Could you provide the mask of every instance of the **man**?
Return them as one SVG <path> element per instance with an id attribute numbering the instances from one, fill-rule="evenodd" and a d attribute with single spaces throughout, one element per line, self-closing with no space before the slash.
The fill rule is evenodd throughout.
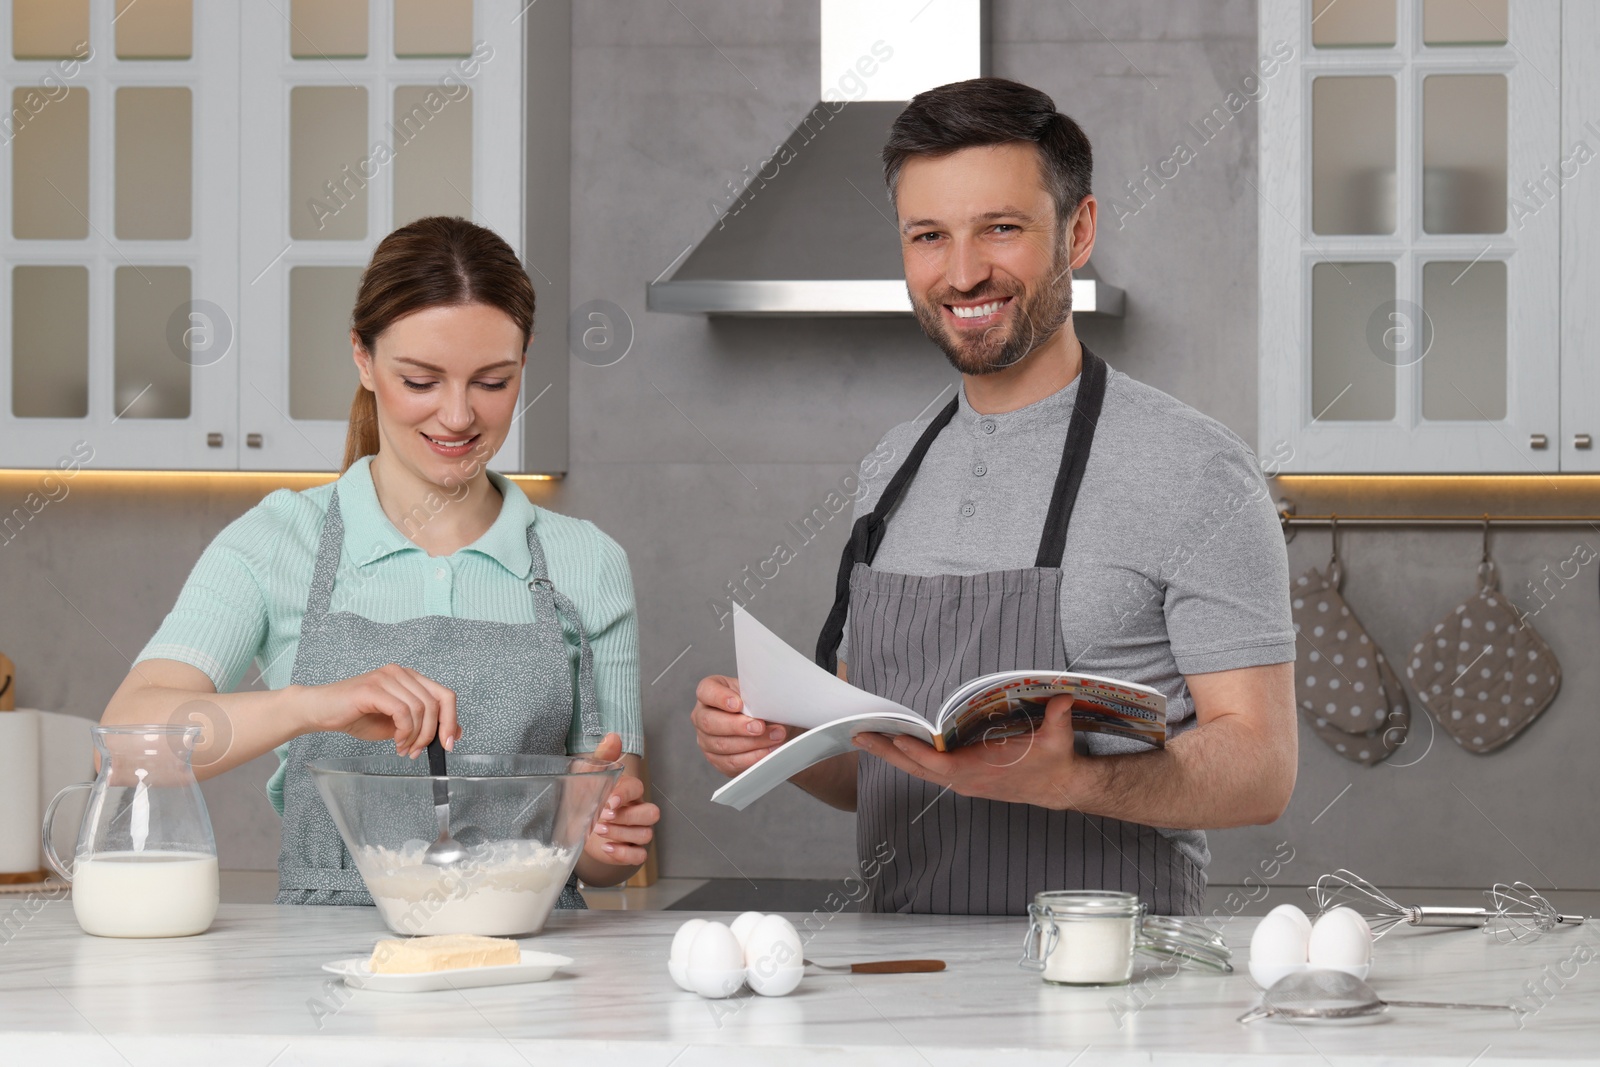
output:
<path id="1" fill-rule="evenodd" d="M 819 661 L 861 687 L 931 714 L 955 686 L 991 670 L 1070 668 L 1153 685 L 1167 696 L 1171 739 L 1163 751 L 1096 734 L 1073 740 L 1069 697 L 1054 698 L 1034 735 L 942 753 L 911 738 L 859 735 L 860 752 L 837 757 L 793 777 L 795 784 L 837 808 L 858 811 L 858 851 L 867 857 L 887 841 L 895 856 L 873 884 L 873 910 L 1019 915 L 1039 890 L 1097 888 L 1137 893 L 1155 913 L 1199 914 L 1209 853 L 1203 829 L 1273 822 L 1293 791 L 1297 753 L 1287 561 L 1278 520 L 1249 447 L 1219 423 L 1109 368 L 1078 341 L 1070 314 L 1071 272 L 1089 260 L 1097 232 L 1090 143 L 1041 91 L 988 77 L 941 87 L 917 96 L 895 121 L 882 157 L 900 229 L 907 284 L 919 323 L 962 375 L 960 395 L 935 417 L 894 428 L 883 440 L 902 461 L 896 469 L 871 472 L 839 577 L 839 599 L 819 642 Z M 702 679 L 692 717 L 703 753 L 725 775 L 744 771 L 791 732 L 742 714 L 736 678 Z"/>

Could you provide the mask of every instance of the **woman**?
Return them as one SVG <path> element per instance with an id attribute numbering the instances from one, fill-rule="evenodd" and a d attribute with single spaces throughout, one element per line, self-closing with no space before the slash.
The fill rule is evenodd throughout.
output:
<path id="1" fill-rule="evenodd" d="M 485 468 L 517 421 L 520 376 L 533 326 L 535 293 L 512 249 L 494 233 L 459 218 L 433 217 L 408 224 L 382 240 L 360 282 L 350 338 L 360 383 L 351 412 L 344 473 L 335 482 L 302 492 L 279 490 L 226 528 L 204 552 L 168 617 L 139 657 L 102 717 L 107 724 L 215 718 L 195 762 L 201 778 L 216 775 L 275 749 L 281 763 L 267 790 L 283 820 L 278 903 L 371 904 L 306 767 L 310 759 L 397 751 L 416 759 L 436 734 L 451 752 L 592 753 L 627 765 L 582 853 L 575 875 L 592 886 L 621 883 L 641 864 L 660 810 L 642 800 L 637 630 L 629 568 L 622 548 L 591 524 L 535 507 L 515 484 Z M 231 693 L 253 659 L 268 690 Z M 559 906 L 584 907 L 570 883 Z"/>

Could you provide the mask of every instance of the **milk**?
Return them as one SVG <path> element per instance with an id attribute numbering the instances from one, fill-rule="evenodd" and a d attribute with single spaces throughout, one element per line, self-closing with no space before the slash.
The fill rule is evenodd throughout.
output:
<path id="1" fill-rule="evenodd" d="M 213 854 L 156 851 L 152 852 L 102 852 L 78 859 L 73 875 L 71 893 L 75 916 L 81 928 L 89 934 L 111 937 L 176 937 L 202 933 L 211 925 L 219 904 L 218 862 Z"/>

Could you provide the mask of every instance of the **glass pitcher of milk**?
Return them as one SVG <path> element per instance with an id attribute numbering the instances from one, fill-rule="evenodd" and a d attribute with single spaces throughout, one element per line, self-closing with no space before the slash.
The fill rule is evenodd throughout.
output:
<path id="1" fill-rule="evenodd" d="M 74 913 L 81 928 L 89 934 L 112 937 L 175 937 L 202 933 L 210 927 L 219 905 L 219 879 L 215 840 L 204 800 L 190 760 L 202 727 L 195 725 L 117 725 L 92 728 L 99 769 L 96 781 L 67 786 L 50 802 L 43 819 L 44 852 L 52 868 L 71 884 Z M 52 843 L 52 821 L 61 799 L 77 789 L 90 791 L 71 866 L 63 864 Z"/>

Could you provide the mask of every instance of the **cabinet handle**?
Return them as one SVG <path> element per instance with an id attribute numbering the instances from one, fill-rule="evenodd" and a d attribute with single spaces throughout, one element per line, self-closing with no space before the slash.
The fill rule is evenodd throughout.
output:
<path id="1" fill-rule="evenodd" d="M 224 437 L 222 433 L 218 432 L 209 432 L 206 438 L 207 446 L 213 448 L 219 448 L 223 447 Z"/>
<path id="2" fill-rule="evenodd" d="M 246 439 L 247 447 L 257 449 L 261 448 L 263 439 L 261 433 L 248 433 Z"/>
<path id="3" fill-rule="evenodd" d="M 1590 434 L 1584 433 L 1574 435 L 1573 444 L 1574 448 L 1580 450 L 1589 450 L 1592 446 L 1592 438 Z"/>
<path id="4" fill-rule="evenodd" d="M 1530 438 L 1530 448 L 1537 450 L 1542 450 L 1547 448 L 1548 444 L 1548 437 L 1544 434 L 1533 434 Z"/>

